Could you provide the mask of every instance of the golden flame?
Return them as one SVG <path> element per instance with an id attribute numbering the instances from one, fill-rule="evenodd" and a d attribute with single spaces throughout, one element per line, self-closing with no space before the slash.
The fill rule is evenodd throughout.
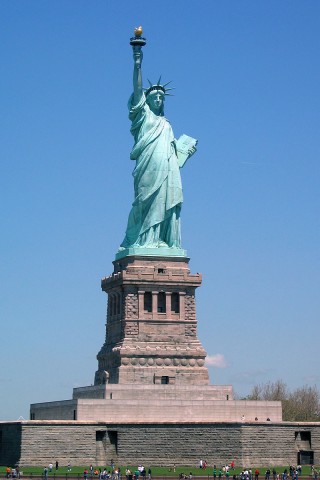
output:
<path id="1" fill-rule="evenodd" d="M 134 31 L 135 36 L 137 37 L 141 37 L 141 36 L 143 32 L 142 26 L 138 26 L 140 27 L 136 27 Z"/>

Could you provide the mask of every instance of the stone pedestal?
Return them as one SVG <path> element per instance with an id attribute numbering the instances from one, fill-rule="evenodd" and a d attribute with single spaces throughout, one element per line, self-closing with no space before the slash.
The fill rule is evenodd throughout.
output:
<path id="1" fill-rule="evenodd" d="M 191 274 L 188 265 L 189 259 L 182 257 L 128 256 L 114 261 L 114 271 L 109 277 L 102 280 L 102 289 L 108 296 L 107 320 L 105 341 L 98 355 L 98 369 L 95 375 L 95 385 L 109 383 L 150 385 L 155 384 L 184 385 L 209 385 L 208 369 L 204 366 L 206 354 L 197 336 L 197 326 L 195 296 L 195 289 L 202 284 L 201 274 Z"/>
<path id="2" fill-rule="evenodd" d="M 105 342 L 97 356 L 98 362 L 94 385 L 74 389 L 72 400 L 30 405 L 30 416 L 32 420 L 65 420 L 103 422 L 117 422 L 121 425 L 143 423 L 169 425 L 175 423 L 181 424 L 193 422 L 199 422 L 199 432 L 203 422 L 241 422 L 272 419 L 274 423 L 282 420 L 281 402 L 234 401 L 232 385 L 210 386 L 208 371 L 205 365 L 206 353 L 197 336 L 195 289 L 201 285 L 201 274 L 190 274 L 187 257 L 130 255 L 114 260 L 114 272 L 102 281 L 102 290 L 108 294 L 107 316 Z"/>

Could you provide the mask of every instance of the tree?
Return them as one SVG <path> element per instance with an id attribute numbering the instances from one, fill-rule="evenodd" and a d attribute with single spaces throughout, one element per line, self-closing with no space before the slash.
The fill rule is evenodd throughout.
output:
<path id="1" fill-rule="evenodd" d="M 245 398 L 249 400 L 257 400 L 282 401 L 283 419 L 285 421 L 320 421 L 320 393 L 316 386 L 311 387 L 306 385 L 290 392 L 286 384 L 282 380 L 278 380 L 275 382 L 269 382 L 265 384 L 258 384 L 253 387 L 250 394 Z"/>

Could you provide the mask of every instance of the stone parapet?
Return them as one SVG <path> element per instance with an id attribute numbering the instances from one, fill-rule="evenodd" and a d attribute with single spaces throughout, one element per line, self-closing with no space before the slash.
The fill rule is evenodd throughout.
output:
<path id="1" fill-rule="evenodd" d="M 149 400 L 177 400 L 181 401 L 186 400 L 205 400 L 209 401 L 222 400 L 233 400 L 233 387 L 230 385 L 206 385 L 199 388 L 196 386 L 182 385 L 178 386 L 174 385 L 150 385 L 128 384 L 105 384 L 92 386 L 73 388 L 73 399 L 87 398 L 96 399 L 126 400 L 134 398 L 146 398 Z"/>
<path id="2" fill-rule="evenodd" d="M 179 423 L 190 422 L 215 422 L 219 421 L 240 422 L 259 420 L 277 422 L 282 420 L 281 402 L 249 401 L 191 399 L 173 397 L 159 398 L 149 397 L 147 391 L 134 389 L 127 391 L 127 398 L 123 398 L 124 391 L 120 394 L 122 398 L 117 398 L 110 388 L 109 397 L 103 399 L 79 398 L 72 401 L 74 409 L 70 409 L 70 401 L 66 401 L 66 410 L 63 412 L 63 402 L 53 402 L 31 405 L 31 418 L 38 420 L 53 419 L 51 420 L 67 419 L 69 414 L 69 420 L 76 419 L 80 421 L 97 421 L 126 423 L 131 422 L 175 422 Z"/>

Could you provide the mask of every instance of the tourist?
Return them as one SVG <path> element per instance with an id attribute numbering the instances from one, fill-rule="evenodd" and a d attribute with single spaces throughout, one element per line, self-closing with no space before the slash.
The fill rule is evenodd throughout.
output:
<path id="1" fill-rule="evenodd" d="M 217 473 L 216 466 L 217 465 L 214 465 L 213 470 L 213 479 L 216 480 Z"/>
<path id="2" fill-rule="evenodd" d="M 140 465 L 136 471 L 134 473 L 134 480 L 137 480 L 138 479 L 140 474 L 140 470 L 139 467 L 142 468 L 144 467 Z"/>
<path id="3" fill-rule="evenodd" d="M 89 470 L 85 469 L 83 474 L 84 480 L 87 480 L 88 476 L 88 471 Z"/>
<path id="4" fill-rule="evenodd" d="M 255 471 L 255 480 L 259 480 L 259 471 L 257 468 Z"/>
<path id="5" fill-rule="evenodd" d="M 150 468 L 148 470 L 148 480 L 151 480 L 152 472 Z"/>
<path id="6" fill-rule="evenodd" d="M 59 467 L 59 463 L 57 460 L 55 463 L 55 468 L 57 471 Z"/>
<path id="7" fill-rule="evenodd" d="M 44 479 L 46 480 L 48 477 L 48 469 L 46 466 L 44 469 Z"/>

